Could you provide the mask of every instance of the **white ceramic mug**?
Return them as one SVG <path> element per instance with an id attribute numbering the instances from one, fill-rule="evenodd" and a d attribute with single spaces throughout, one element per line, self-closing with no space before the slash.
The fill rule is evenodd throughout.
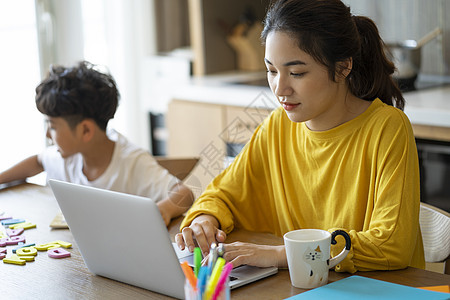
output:
<path id="1" fill-rule="evenodd" d="M 289 232 L 284 235 L 284 240 L 291 282 L 293 286 L 305 289 L 309 289 L 325 285 L 328 281 L 328 277 L 329 269 L 334 267 L 345 258 L 349 251 L 351 246 L 351 240 L 349 235 L 343 230 L 337 230 L 332 233 L 324 230 L 316 229 L 302 229 Z M 331 244 L 336 244 L 335 237 L 342 234 L 346 241 L 346 246 L 340 254 L 332 258 L 330 256 L 330 250 Z"/>

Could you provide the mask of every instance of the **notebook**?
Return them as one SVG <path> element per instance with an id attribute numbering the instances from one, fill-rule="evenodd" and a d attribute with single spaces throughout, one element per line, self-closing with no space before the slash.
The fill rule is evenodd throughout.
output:
<path id="1" fill-rule="evenodd" d="M 148 198 L 85 186 L 54 180 L 48 181 L 78 247 L 84 261 L 89 271 L 95 274 L 180 299 L 184 299 L 184 282 L 185 278 L 180 265 L 180 260 L 187 260 L 192 261 L 192 254 L 187 251 L 181 251 L 172 242 L 164 222 L 154 201 Z M 230 288 L 232 289 L 274 274 L 279 270 L 275 267 L 269 268 L 262 268 L 243 266 L 234 269 L 230 275 Z"/>
<path id="2" fill-rule="evenodd" d="M 364 277 L 356 275 L 351 276 L 323 286 L 316 288 L 286 299 L 293 300 L 312 299 L 310 300 L 323 299 L 343 300 L 352 299 L 376 300 L 383 299 L 390 299 L 394 300 L 401 299 L 416 300 L 414 299 L 441 300 L 450 299 L 450 294 L 426 290 L 407 286 Z"/>

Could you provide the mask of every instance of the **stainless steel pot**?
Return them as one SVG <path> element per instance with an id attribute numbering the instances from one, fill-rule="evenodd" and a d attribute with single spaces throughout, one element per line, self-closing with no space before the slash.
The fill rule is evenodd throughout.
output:
<path id="1" fill-rule="evenodd" d="M 395 43 L 387 44 L 390 54 L 391 58 L 396 66 L 396 70 L 393 75 L 395 79 L 408 80 L 415 80 L 420 72 L 421 62 L 421 47 L 416 47 L 416 41 L 412 40 L 407 40 L 400 43 Z"/>
<path id="2" fill-rule="evenodd" d="M 398 43 L 387 43 L 386 45 L 388 49 L 388 54 L 393 61 L 397 69 L 393 75 L 395 79 L 403 81 L 410 81 L 414 82 L 419 74 L 421 65 L 421 50 L 423 46 L 438 36 L 441 32 L 441 28 L 436 28 L 430 32 L 418 41 L 414 40 L 406 40 L 402 42 Z"/>

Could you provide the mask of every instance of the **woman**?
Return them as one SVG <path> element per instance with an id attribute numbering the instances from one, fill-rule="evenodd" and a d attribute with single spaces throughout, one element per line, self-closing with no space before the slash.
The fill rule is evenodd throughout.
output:
<path id="1" fill-rule="evenodd" d="M 403 112 L 404 98 L 391 77 L 395 66 L 385 57 L 384 46 L 376 26 L 369 18 L 351 15 L 350 9 L 338 0 L 283 0 L 272 3 L 265 18 L 262 39 L 265 45 L 265 60 L 269 85 L 282 106 L 260 125 L 249 142 L 231 166 L 214 179 L 189 211 L 181 226 L 183 232 L 176 235 L 176 241 L 180 248 L 188 247 L 192 252 L 194 245 L 194 238 L 205 254 L 213 241 L 224 242 L 227 234 L 237 227 L 253 231 L 268 232 L 281 236 L 288 231 L 303 228 L 316 228 L 332 231 L 339 229 L 347 231 L 352 239 L 352 250 L 334 270 L 347 272 L 400 269 L 409 266 L 424 268 L 423 246 L 419 226 L 419 176 L 417 150 L 410 122 Z M 225 246 L 225 258 L 236 266 L 243 265 L 288 267 L 284 246 L 270 246 L 245 243 L 232 243 Z M 331 251 L 333 257 L 344 247 L 341 240 Z"/>

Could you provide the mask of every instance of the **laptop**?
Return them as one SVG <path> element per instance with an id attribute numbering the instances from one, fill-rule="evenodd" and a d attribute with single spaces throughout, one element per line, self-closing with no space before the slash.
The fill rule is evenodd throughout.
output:
<path id="1" fill-rule="evenodd" d="M 180 265 L 180 261 L 187 260 L 192 264 L 192 253 L 186 250 L 182 251 L 171 241 L 169 233 L 165 224 L 154 201 L 148 198 L 101 189 L 85 186 L 54 180 L 49 180 L 49 184 L 64 216 L 86 265 L 91 273 L 150 290 L 162 294 L 184 300 L 184 285 L 185 277 Z M 230 275 L 230 288 L 232 289 L 274 274 L 278 272 L 277 267 L 263 268 L 247 266 L 234 268 Z"/>

